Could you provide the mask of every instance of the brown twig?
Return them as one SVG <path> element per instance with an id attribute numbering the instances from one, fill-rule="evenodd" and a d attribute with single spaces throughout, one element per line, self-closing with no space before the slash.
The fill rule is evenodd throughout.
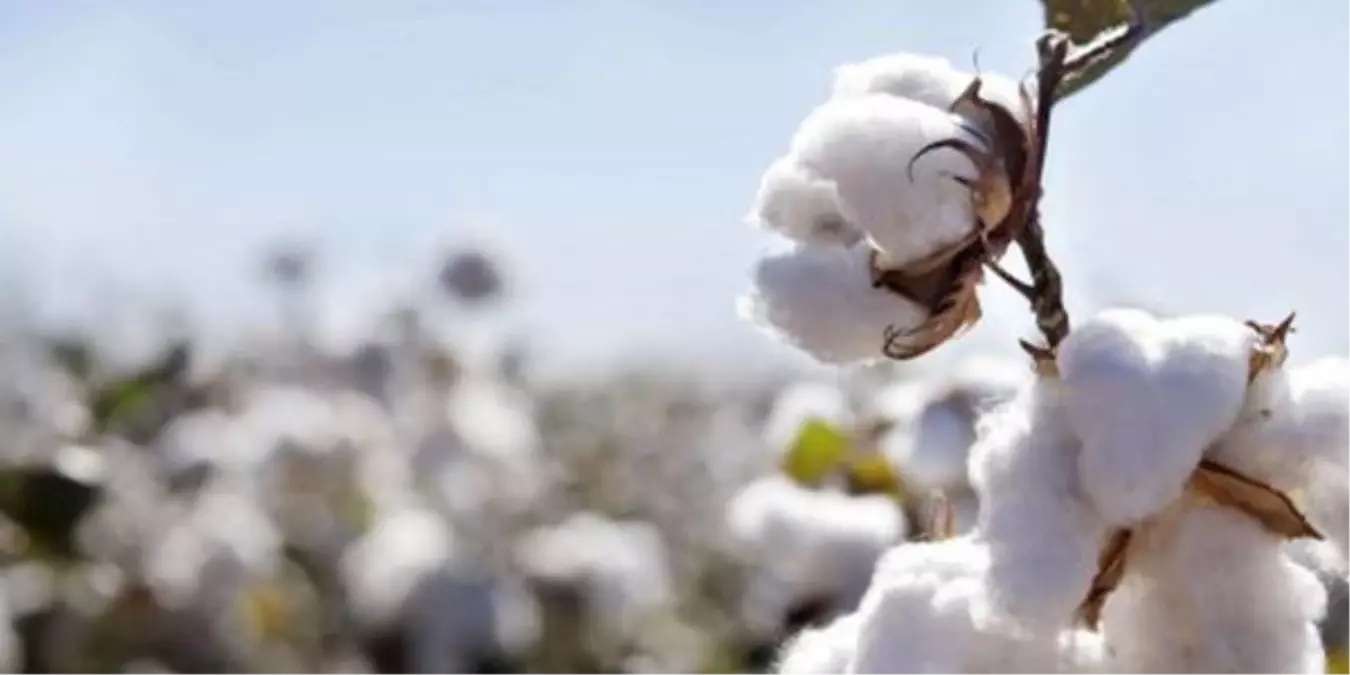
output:
<path id="1" fill-rule="evenodd" d="M 1033 140 L 1035 147 L 1029 154 L 1029 161 L 1018 206 L 1022 211 L 1013 236 L 1032 275 L 1032 283 L 1016 282 L 999 274 L 1030 301 L 1038 329 L 1044 336 L 1048 350 L 1052 351 L 1070 332 L 1070 321 L 1064 305 L 1062 277 L 1044 245 L 1044 232 L 1040 223 L 1039 202 L 1042 195 L 1042 181 L 1050 134 L 1053 108 L 1059 97 L 1060 86 L 1064 79 L 1090 66 L 1105 55 L 1129 46 L 1141 39 L 1146 32 L 1142 13 L 1135 8 L 1131 22 L 1117 33 L 1074 54 L 1069 51 L 1070 41 L 1066 35 L 1052 30 L 1037 41 L 1039 65 Z"/>

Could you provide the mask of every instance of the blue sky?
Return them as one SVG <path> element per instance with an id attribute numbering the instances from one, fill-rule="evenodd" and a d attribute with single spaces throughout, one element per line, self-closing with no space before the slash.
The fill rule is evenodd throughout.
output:
<path id="1" fill-rule="evenodd" d="M 896 50 L 931 52 L 966 64 L 977 47 L 982 67 L 1020 74 L 1030 67 L 1041 10 L 1034 0 L 776 2 L 593 0 L 442 1 L 258 0 L 0 2 L 0 266 L 12 266 L 51 311 L 87 316 L 119 287 L 137 297 L 182 298 L 220 332 L 259 315 L 256 252 L 269 241 L 295 233 L 315 237 L 324 248 L 325 305 L 340 324 L 427 265 L 437 246 L 466 236 L 485 237 L 506 251 L 519 282 L 518 320 L 534 328 L 558 356 L 583 358 L 650 354 L 784 356 L 733 315 L 733 301 L 766 238 L 741 223 L 763 168 L 784 149 L 797 122 L 825 96 L 834 65 Z M 1061 108 L 1054 134 L 1045 213 L 1051 244 L 1069 278 L 1071 304 L 1080 314 L 1104 303 L 1144 303 L 1168 311 L 1217 311 L 1270 320 L 1296 308 L 1302 317 L 1296 350 L 1345 353 L 1350 343 L 1346 277 L 1350 264 L 1348 29 L 1347 3 L 1224 0 L 1154 39 L 1125 66 Z M 966 344 L 1007 346 L 1028 324 L 1018 302 L 995 288 L 988 301 L 990 318 Z"/>

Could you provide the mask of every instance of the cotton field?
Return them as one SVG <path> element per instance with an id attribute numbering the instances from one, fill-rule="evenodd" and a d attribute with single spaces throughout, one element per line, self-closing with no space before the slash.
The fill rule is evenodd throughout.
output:
<path id="1" fill-rule="evenodd" d="M 451 336 L 393 310 L 364 342 L 342 354 L 326 351 L 287 329 L 242 344 L 225 359 L 203 360 L 194 342 L 168 340 L 137 363 L 109 358 L 97 335 L 54 335 L 30 326 L 11 324 L 3 348 L 3 480 L 0 485 L 4 548 L 2 662 L 6 671 L 350 671 L 355 672 L 760 671 L 778 666 L 783 642 L 858 608 L 880 559 L 931 534 L 944 513 L 961 534 L 973 527 L 978 506 L 966 466 L 980 416 L 1014 397 L 1031 374 L 1017 362 L 975 358 L 948 372 L 879 378 L 821 377 L 716 385 L 657 375 L 561 385 L 534 384 L 505 349 L 460 350 Z M 445 289 L 451 303 L 484 303 L 483 293 L 459 293 L 458 281 Z"/>

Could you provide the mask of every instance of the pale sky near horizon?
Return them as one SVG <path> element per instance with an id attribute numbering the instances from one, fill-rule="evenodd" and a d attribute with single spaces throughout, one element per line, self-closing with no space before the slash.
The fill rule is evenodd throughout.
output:
<path id="1" fill-rule="evenodd" d="M 258 312 L 257 251 L 271 240 L 296 233 L 314 237 L 322 248 L 326 306 L 345 322 L 412 272 L 426 270 L 435 246 L 472 232 L 503 247 L 518 281 L 519 315 L 558 357 L 588 359 L 653 353 L 744 358 L 785 354 L 735 317 L 733 303 L 767 237 L 741 223 L 763 168 L 784 149 L 797 122 L 826 95 L 833 66 L 896 50 L 936 53 L 965 66 L 977 47 L 982 68 L 1020 74 L 1030 67 L 1041 11 L 1035 0 L 700 2 L 621 0 L 417 1 L 300 0 L 0 2 L 0 265 L 15 269 L 39 303 L 60 312 L 91 315 L 113 286 L 159 297 L 180 297 L 218 333 L 242 324 Z M 1152 40 L 1125 65 L 1060 108 L 1053 137 L 1044 217 L 1069 282 L 1070 304 L 1081 314 L 1104 302 L 1139 302 L 1170 312 L 1216 311 L 1269 320 L 1300 311 L 1296 351 L 1345 353 L 1350 347 L 1346 276 L 1350 266 L 1350 68 L 1350 10 L 1345 2 L 1223 0 Z M 1006 346 L 1027 324 L 1025 310 L 1005 292 L 992 292 L 986 321 L 966 343 Z"/>

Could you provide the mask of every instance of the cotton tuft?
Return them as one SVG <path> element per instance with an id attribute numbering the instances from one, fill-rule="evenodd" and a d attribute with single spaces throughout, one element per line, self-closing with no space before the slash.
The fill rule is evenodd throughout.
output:
<path id="1" fill-rule="evenodd" d="M 832 96 L 838 98 L 883 94 L 909 99 L 940 109 L 948 108 L 970 83 L 972 76 L 957 69 L 946 58 L 912 53 L 894 53 L 840 66 L 834 72 Z"/>
<path id="2" fill-rule="evenodd" d="M 1124 579 L 1104 605 L 1100 628 L 1107 649 L 1105 664 L 1109 672 L 1324 672 L 1322 647 L 1315 625 L 1325 611 L 1325 591 L 1312 572 L 1288 559 L 1281 540 L 1246 515 L 1227 507 L 1180 505 L 1163 514 L 1160 524 L 1132 543 Z"/>
<path id="3" fill-rule="evenodd" d="M 1060 672 L 1062 659 L 1058 633 L 1039 635 L 1005 630 L 1005 625 L 978 620 L 979 582 L 990 561 L 989 549 L 972 537 L 964 536 L 942 541 L 904 544 L 891 550 L 878 563 L 873 582 L 858 611 L 860 630 L 855 654 L 847 672 L 870 673 L 905 672 L 972 673 L 985 672 Z"/>
<path id="4" fill-rule="evenodd" d="M 750 214 L 746 217 L 750 223 L 806 245 L 826 245 L 851 246 L 862 239 L 863 232 L 848 221 L 841 211 L 834 183 L 815 174 L 791 157 L 784 157 L 774 162 L 764 174 Z"/>
<path id="5" fill-rule="evenodd" d="M 867 246 L 860 244 L 847 249 L 795 247 L 788 252 L 762 258 L 755 267 L 752 291 L 739 300 L 739 313 L 777 338 L 804 351 L 821 362 L 833 364 L 876 360 L 883 357 L 884 336 L 888 325 L 894 324 L 901 330 L 913 329 L 927 319 L 927 310 L 892 292 L 872 287 L 869 274 Z"/>
<path id="6" fill-rule="evenodd" d="M 979 440 L 971 452 L 971 479 L 981 499 L 975 536 L 988 547 L 990 559 L 986 573 L 979 581 L 981 612 L 991 620 L 1031 631 L 1054 631 L 1067 625 L 1090 586 L 1107 528 L 1096 513 L 1082 498 L 1075 469 L 1082 447 L 1067 424 L 1060 387 L 1051 380 L 1042 380 L 981 422 Z"/>
<path id="7" fill-rule="evenodd" d="M 726 526 L 737 551 L 756 571 L 749 581 L 744 610 L 753 631 L 770 632 L 777 629 L 785 613 L 797 603 L 825 599 L 836 609 L 854 609 L 866 589 L 878 557 L 903 538 L 907 527 L 899 507 L 886 495 L 853 496 L 831 491 L 805 489 L 784 476 L 774 475 L 755 480 L 740 491 L 727 506 Z"/>
<path id="8" fill-rule="evenodd" d="M 788 641 L 783 648 L 777 672 L 787 675 L 824 675 L 845 673 L 849 663 L 853 660 L 861 625 L 860 617 L 854 613 L 837 618 L 825 626 L 805 629 Z"/>
<path id="9" fill-rule="evenodd" d="M 1258 336 L 1239 321 L 1217 316 L 1194 316 L 1161 321 L 1141 310 L 1121 309 L 1105 311 L 1077 327 L 1060 345 L 1058 359 L 1070 427 L 1084 444 L 1078 467 L 1084 492 L 1109 524 L 1129 525 L 1155 514 L 1176 498 L 1205 450 L 1235 424 L 1246 396 L 1250 354 Z"/>
<path id="10" fill-rule="evenodd" d="M 792 141 L 789 157 L 807 173 L 833 183 L 840 211 L 848 221 L 861 230 L 895 268 L 925 257 L 966 238 L 975 227 L 976 217 L 971 191 L 951 177 L 976 178 L 977 171 L 970 159 L 952 148 L 934 150 L 915 160 L 924 147 L 936 142 L 957 138 L 980 148 L 984 142 L 964 120 L 949 112 L 910 100 L 880 94 L 831 100 L 813 111 L 802 123 Z"/>

